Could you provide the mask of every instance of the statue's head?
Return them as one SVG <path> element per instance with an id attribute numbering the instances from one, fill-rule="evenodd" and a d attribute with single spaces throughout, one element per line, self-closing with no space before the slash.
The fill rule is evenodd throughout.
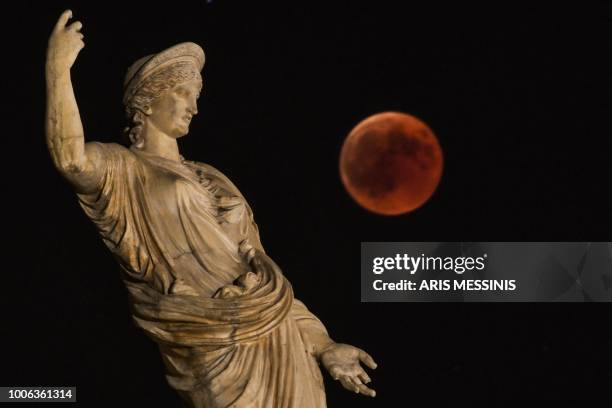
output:
<path id="1" fill-rule="evenodd" d="M 137 147 L 142 147 L 144 143 L 142 132 L 145 123 L 156 128 L 171 137 L 178 138 L 187 134 L 191 119 L 197 112 L 197 102 L 202 86 L 202 79 L 200 73 L 204 63 L 204 53 L 201 47 L 193 43 L 181 43 L 157 54 L 142 58 L 134 63 L 128 70 L 124 84 L 124 103 L 128 119 L 132 122 L 126 131 L 133 145 Z"/>

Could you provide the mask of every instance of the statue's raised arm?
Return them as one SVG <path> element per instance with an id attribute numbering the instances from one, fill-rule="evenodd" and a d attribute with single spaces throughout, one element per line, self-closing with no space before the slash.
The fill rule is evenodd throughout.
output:
<path id="1" fill-rule="evenodd" d="M 72 12 L 68 9 L 62 13 L 49 38 L 46 62 L 47 106 L 46 115 L 46 140 L 54 165 L 75 188 L 79 192 L 83 193 L 92 192 L 98 184 L 101 172 L 101 160 L 96 153 L 96 149 L 85 145 L 83 128 L 72 86 L 70 70 L 75 61 L 78 54 L 84 46 L 81 21 L 67 25 L 68 21 L 72 16 Z"/>

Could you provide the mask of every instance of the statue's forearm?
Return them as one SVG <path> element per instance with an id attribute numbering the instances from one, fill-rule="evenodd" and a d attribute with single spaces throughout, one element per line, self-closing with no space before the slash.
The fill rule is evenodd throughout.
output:
<path id="1" fill-rule="evenodd" d="M 298 326 L 303 336 L 307 339 L 306 341 L 308 344 L 310 353 L 316 358 L 318 359 L 320 354 L 325 348 L 334 343 L 334 342 L 329 336 L 326 331 L 323 331 L 318 328 L 311 325 L 304 325 L 302 320 L 302 325 L 298 321 Z"/>
<path id="2" fill-rule="evenodd" d="M 64 174 L 78 173 L 85 170 L 86 159 L 84 150 L 84 134 L 75 97 L 72 86 L 69 70 L 57 70 L 52 63 L 47 63 L 46 71 L 47 89 L 46 134 L 47 144 L 55 166 Z"/>
<path id="3" fill-rule="evenodd" d="M 47 93 L 46 128 L 46 140 L 49 151 L 55 166 L 70 183 L 75 187 L 78 192 L 90 192 L 96 190 L 100 177 L 100 163 L 102 159 L 94 147 L 89 148 L 85 143 L 83 128 L 71 81 L 70 69 L 59 69 L 49 60 L 46 67 Z"/>
<path id="4" fill-rule="evenodd" d="M 329 336 L 324 326 L 321 322 L 315 315 L 311 313 L 301 301 L 294 299 L 294 303 L 292 309 L 292 314 L 304 339 L 305 344 L 311 354 L 317 358 L 322 350 L 334 342 Z"/>

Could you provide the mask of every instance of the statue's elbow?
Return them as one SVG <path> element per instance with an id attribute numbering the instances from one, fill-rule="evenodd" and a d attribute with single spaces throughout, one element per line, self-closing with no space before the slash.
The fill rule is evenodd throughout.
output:
<path id="1" fill-rule="evenodd" d="M 74 177 L 83 174 L 85 171 L 85 166 L 77 160 L 62 160 L 57 167 L 59 171 L 63 174 Z"/>

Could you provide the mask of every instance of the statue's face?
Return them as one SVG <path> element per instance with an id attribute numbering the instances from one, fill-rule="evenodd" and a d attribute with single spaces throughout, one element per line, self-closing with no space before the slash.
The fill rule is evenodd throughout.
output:
<path id="1" fill-rule="evenodd" d="M 201 79 L 197 78 L 186 82 L 178 84 L 164 93 L 151 104 L 151 113 L 147 116 L 147 120 L 159 130 L 169 136 L 174 138 L 178 138 L 187 134 L 192 117 L 198 113 L 197 106 L 197 102 L 202 86 Z"/>

